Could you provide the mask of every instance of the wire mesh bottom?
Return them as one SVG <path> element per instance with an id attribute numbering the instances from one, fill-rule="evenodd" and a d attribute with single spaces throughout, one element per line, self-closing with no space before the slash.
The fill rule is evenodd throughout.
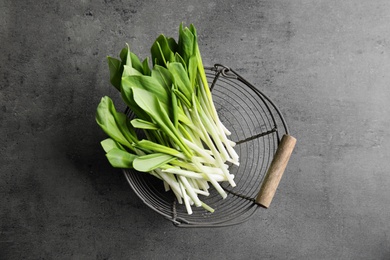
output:
<path id="1" fill-rule="evenodd" d="M 216 210 L 212 214 L 201 207 L 193 207 L 193 214 L 188 215 L 185 206 L 178 203 L 172 192 L 165 192 L 163 182 L 151 175 L 131 170 L 124 170 L 124 174 L 133 190 L 145 204 L 179 227 L 216 227 L 233 225 L 241 223 L 250 218 L 260 207 L 255 201 L 262 182 L 277 149 L 281 136 L 288 133 L 288 128 L 280 111 L 272 101 L 256 88 L 231 69 L 222 65 L 217 64 L 213 67 L 205 68 L 207 77 L 212 93 L 214 103 L 221 121 L 231 132 L 230 139 L 236 143 L 235 149 L 240 159 L 240 166 L 231 165 L 229 170 L 235 177 L 236 187 L 232 188 L 227 182 L 221 184 L 228 194 L 227 198 L 223 199 L 216 190 L 210 187 L 210 196 L 200 196 L 201 200 Z M 129 109 L 126 114 L 131 118 L 135 116 Z"/>

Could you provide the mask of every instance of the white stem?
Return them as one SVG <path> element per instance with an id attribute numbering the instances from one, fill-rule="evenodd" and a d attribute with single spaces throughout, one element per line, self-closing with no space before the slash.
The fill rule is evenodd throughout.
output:
<path id="1" fill-rule="evenodd" d="M 189 141 L 190 140 L 184 139 L 183 139 L 185 144 L 192 149 L 202 157 L 203 157 L 205 161 L 203 161 L 211 164 L 215 164 L 215 160 L 211 155 L 210 157 L 210 152 L 207 150 L 203 149 Z"/>
<path id="2" fill-rule="evenodd" d="M 199 207 L 200 206 L 202 205 L 201 201 L 199 199 L 193 189 L 190 185 L 188 181 L 185 177 L 181 176 L 179 176 L 180 181 L 181 181 L 185 188 L 189 197 L 193 200 L 194 204 Z"/>
<path id="3" fill-rule="evenodd" d="M 179 184 L 173 175 L 164 172 L 160 169 L 155 169 L 155 170 L 162 179 L 167 182 L 177 198 L 179 203 L 182 204 L 182 200 L 181 195 L 180 197 L 181 191 L 179 185 Z"/>
<path id="4" fill-rule="evenodd" d="M 211 194 L 209 192 L 197 189 L 193 188 L 195 189 L 193 189 L 195 193 L 206 196 L 209 196 Z"/>
<path id="5" fill-rule="evenodd" d="M 163 172 L 170 173 L 194 179 L 201 179 L 204 177 L 200 174 L 192 171 L 186 170 L 184 170 L 180 168 L 172 167 L 173 168 L 168 168 L 161 171 Z"/>
<path id="6" fill-rule="evenodd" d="M 218 192 L 222 197 L 222 198 L 226 198 L 227 196 L 226 192 L 225 192 L 219 184 L 214 178 L 216 176 L 210 176 L 210 174 L 204 173 L 204 178 L 211 183 Z M 200 163 L 195 160 L 194 163 L 194 164 L 198 166 L 201 171 L 203 166 Z M 207 171 L 202 171 L 205 172 Z"/>
<path id="7" fill-rule="evenodd" d="M 180 189 L 182 193 L 182 195 L 186 209 L 188 214 L 191 215 L 193 213 L 189 200 L 188 196 L 185 191 L 183 184 L 180 181 L 179 183 Z"/>

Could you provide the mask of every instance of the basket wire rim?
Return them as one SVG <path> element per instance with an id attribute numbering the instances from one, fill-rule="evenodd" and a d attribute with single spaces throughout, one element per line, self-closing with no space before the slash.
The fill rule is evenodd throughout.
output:
<path id="1" fill-rule="evenodd" d="M 176 227 L 222 227 L 240 224 L 250 219 L 261 206 L 255 202 L 254 198 L 243 195 L 230 190 L 224 187 L 230 197 L 233 197 L 233 201 L 237 200 L 242 202 L 244 198 L 245 203 L 241 203 L 242 210 L 238 212 L 234 206 L 236 204 L 231 204 L 232 211 L 238 214 L 230 214 L 230 218 L 221 218 L 220 221 L 218 215 L 215 221 L 213 218 L 208 218 L 206 223 L 201 216 L 192 217 L 190 221 L 184 216 L 178 215 L 177 201 L 174 199 L 168 203 L 165 196 L 161 197 L 149 195 L 148 191 L 152 191 L 156 187 L 149 187 L 141 182 L 142 175 L 138 176 L 135 170 L 123 169 L 125 177 L 132 189 L 141 200 L 150 208 L 161 215 L 166 219 L 171 221 Z M 219 79 L 225 84 L 230 84 L 231 88 L 236 86 L 230 80 L 237 80 L 250 89 L 262 102 L 266 108 L 260 106 L 267 118 L 268 123 L 274 127 L 266 132 L 260 133 L 264 135 L 252 136 L 253 140 L 262 137 L 270 139 L 268 143 L 269 147 L 273 143 L 274 149 L 274 153 L 277 148 L 281 136 L 278 132 L 283 132 L 289 135 L 289 130 L 286 122 L 281 112 L 274 102 L 253 85 L 247 81 L 236 72 L 230 68 L 220 64 L 216 64 L 212 67 L 204 67 L 208 77 L 214 77 L 209 85 L 212 92 Z M 260 165 L 259 173 L 265 167 L 266 172 L 273 157 L 272 149 L 268 149 L 268 162 L 264 164 L 265 157 L 263 155 L 263 162 L 255 165 L 257 167 Z M 238 140 L 237 145 L 252 141 L 251 138 L 242 140 Z M 259 188 L 265 174 L 264 174 L 257 186 L 253 184 L 252 189 Z M 277 127 L 276 116 L 283 126 L 281 128 Z M 132 112 L 127 108 L 125 113 L 130 117 Z M 263 113 L 258 113 L 261 117 L 264 122 Z M 265 108 L 269 112 L 264 112 Z M 271 110 L 277 114 L 275 116 Z M 262 146 L 266 146 L 265 141 Z M 264 147 L 263 151 L 267 150 Z M 194 210 L 194 213 L 199 211 Z M 269 114 L 271 118 L 268 118 Z"/>

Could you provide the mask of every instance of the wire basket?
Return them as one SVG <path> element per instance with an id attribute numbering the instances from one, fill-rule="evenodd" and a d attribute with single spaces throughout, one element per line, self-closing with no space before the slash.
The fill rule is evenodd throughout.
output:
<path id="1" fill-rule="evenodd" d="M 210 188 L 210 196 L 202 197 L 202 201 L 214 208 L 216 212 L 210 213 L 201 207 L 193 209 L 193 214 L 188 215 L 185 206 L 178 203 L 172 192 L 166 192 L 162 181 L 149 174 L 141 173 L 131 170 L 124 170 L 125 176 L 131 187 L 141 200 L 152 209 L 165 217 L 179 227 L 216 227 L 233 225 L 241 223 L 247 220 L 260 208 L 268 208 L 295 145 L 295 138 L 290 136 L 286 122 L 276 105 L 264 94 L 233 70 L 218 63 L 212 67 L 205 68 L 214 103 L 221 121 L 232 134 L 228 138 L 237 143 L 235 149 L 240 158 L 240 166 L 230 166 L 229 171 L 234 175 L 237 186 L 233 188 L 227 182 L 220 184 L 229 196 L 223 200 L 216 190 Z M 129 118 L 134 118 L 134 113 L 130 110 L 125 111 Z"/>

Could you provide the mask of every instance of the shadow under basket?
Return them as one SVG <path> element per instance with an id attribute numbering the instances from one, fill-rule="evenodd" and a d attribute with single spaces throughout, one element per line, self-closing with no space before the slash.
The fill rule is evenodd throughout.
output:
<path id="1" fill-rule="evenodd" d="M 176 227 L 218 227 L 239 224 L 247 220 L 260 208 L 268 208 L 271 202 L 295 145 L 296 139 L 289 135 L 287 124 L 277 106 L 266 96 L 232 69 L 216 63 L 213 67 L 205 67 L 206 73 L 215 106 L 221 121 L 232 134 L 228 138 L 236 143 L 235 149 L 239 156 L 240 166 L 231 165 L 228 170 L 235 176 L 234 180 L 238 186 L 232 188 L 227 181 L 220 184 L 228 195 L 224 200 L 214 188 L 210 187 L 210 196 L 200 196 L 200 199 L 215 210 L 212 214 L 201 207 L 192 207 L 194 213 L 189 216 L 183 203 L 179 204 L 171 191 L 166 192 L 162 181 L 151 175 L 131 170 L 124 170 L 125 175 L 132 189 L 146 205 L 172 222 Z M 127 109 L 126 113 L 129 118 L 134 118 L 133 112 Z"/>

